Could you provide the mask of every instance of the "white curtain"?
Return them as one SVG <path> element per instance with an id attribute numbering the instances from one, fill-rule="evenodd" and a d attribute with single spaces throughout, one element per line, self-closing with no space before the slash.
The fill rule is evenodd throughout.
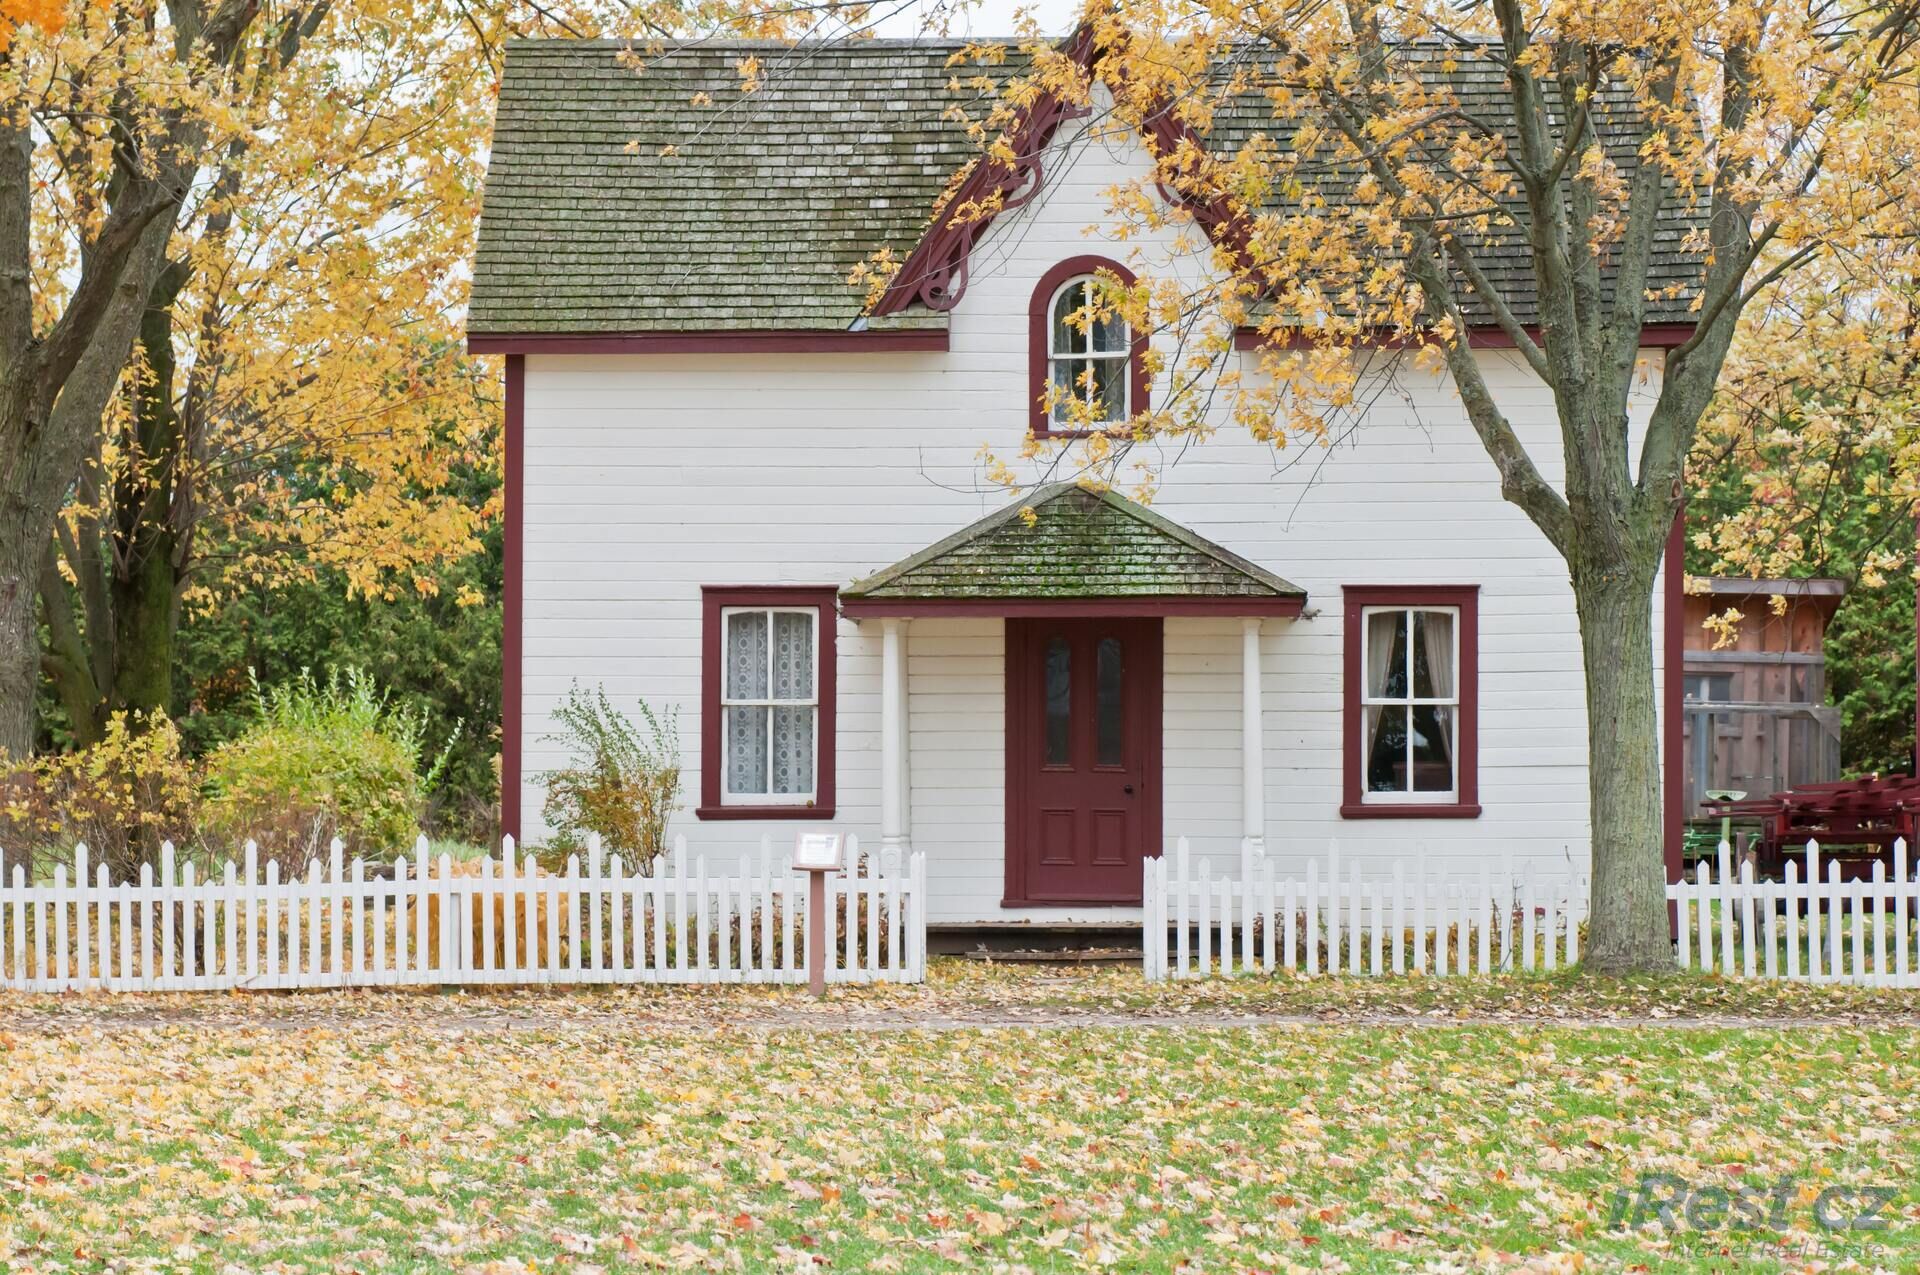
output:
<path id="1" fill-rule="evenodd" d="M 814 791 L 813 765 L 815 725 L 815 708 L 809 706 L 775 707 L 772 711 L 772 793 L 804 796 Z M 809 700 L 813 698 L 814 667 L 813 616 L 798 612 L 778 612 L 773 615 L 773 659 L 772 697 L 777 700 Z"/>
<path id="2" fill-rule="evenodd" d="M 727 699 L 750 700 L 765 699 L 768 693 L 768 615 L 764 612 L 740 612 L 728 616 L 726 635 L 726 676 L 725 691 Z M 768 790 L 768 710 L 757 706 L 732 706 L 725 709 L 727 740 L 727 791 L 739 794 L 761 794 Z"/>
<path id="3" fill-rule="evenodd" d="M 1402 611 L 1384 611 L 1371 614 L 1367 619 L 1365 683 L 1368 697 L 1386 695 L 1395 640 L 1405 622 L 1406 613 Z M 1362 763 L 1371 760 L 1377 740 L 1383 713 L 1383 705 L 1371 704 L 1365 707 L 1365 736 Z"/>
<path id="4" fill-rule="evenodd" d="M 1454 633 L 1455 618 L 1452 612 L 1429 611 L 1419 613 L 1419 622 L 1431 683 L 1431 688 L 1416 688 L 1416 693 L 1423 698 L 1451 698 L 1455 693 Z"/>

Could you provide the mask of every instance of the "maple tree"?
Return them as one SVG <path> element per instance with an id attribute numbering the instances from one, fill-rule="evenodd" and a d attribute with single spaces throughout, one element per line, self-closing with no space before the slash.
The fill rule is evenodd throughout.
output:
<path id="1" fill-rule="evenodd" d="M 435 565 L 472 548 L 479 524 L 499 512 L 462 501 L 454 472 L 497 462 L 498 362 L 465 357 L 459 331 L 493 99 L 506 39 L 516 35 L 595 36 L 611 24 L 636 38 L 635 66 L 672 34 L 711 31 L 768 38 L 856 29 L 869 13 L 826 6 L 571 0 L 522 8 L 437 0 L 323 0 L 262 6 L 237 0 L 211 11 L 139 0 L 47 6 L 49 0 L 7 0 L 21 8 L 0 101 L 20 125 L 0 185 L 15 215 L 4 248 L 27 282 L 10 297 L 20 359 L 0 379 L 20 390 L 12 419 L 0 396 L 0 444 L 25 461 L 0 474 L 0 749 L 21 753 L 31 740 L 32 681 L 40 667 L 52 678 L 76 743 L 95 738 L 112 712 L 168 705 L 181 606 L 212 603 L 228 585 L 254 586 L 335 566 L 357 592 L 431 591 Z M 41 357 L 39 350 L 88 350 L 79 378 L 66 357 Z"/>
<path id="2" fill-rule="evenodd" d="M 1914 735 L 1913 588 L 1916 507 L 1920 505 L 1920 438 L 1914 427 L 1920 400 L 1920 298 L 1915 240 L 1888 240 L 1850 260 L 1824 262 L 1777 289 L 1744 318 L 1714 402 L 1704 418 L 1689 463 L 1689 566 L 1698 573 L 1777 578 L 1811 575 L 1842 579 L 1850 587 L 1827 633 L 1826 652 L 1831 695 L 1843 712 L 1842 765 L 1862 773 L 1911 767 Z M 1709 619 L 1709 625 L 1727 634 L 1740 615 L 1737 608 Z"/>
<path id="3" fill-rule="evenodd" d="M 1908 3 L 1810 4 L 1744 0 L 1718 6 L 1602 0 L 1500 0 L 1468 7 L 1432 1 L 1128 0 L 1086 11 L 1093 59 L 1036 41 L 1003 92 L 1002 125 L 1042 91 L 1100 110 L 1151 140 L 1154 170 L 1112 194 L 1112 221 L 1129 239 L 1165 227 L 1205 254 L 1204 278 L 1165 263 L 1126 288 L 1109 281 L 1101 303 L 1161 337 L 1152 358 L 1170 391 L 1126 429 L 1070 444 L 1083 468 L 1108 481 L 1141 442 L 1204 438 L 1229 421 L 1278 446 L 1324 443 L 1369 376 L 1393 376 L 1392 346 L 1448 372 L 1502 487 L 1566 561 L 1581 626 L 1588 726 L 1593 875 L 1591 965 L 1613 971 L 1670 965 L 1653 668 L 1652 589 L 1684 498 L 1683 466 L 1744 312 L 1774 285 L 1811 265 L 1908 232 L 1916 9 Z M 1493 329 L 1550 394 L 1566 469 L 1530 450 L 1491 387 L 1467 337 L 1475 326 Z M 1690 332 L 1664 355 L 1642 351 L 1643 324 L 1656 301 L 1686 300 Z M 1539 312 L 1522 320 L 1510 274 L 1489 270 L 1495 245 L 1512 255 Z M 1258 376 L 1229 372 L 1235 328 L 1259 331 Z M 1498 68 L 1475 101 L 1464 101 L 1451 71 L 1465 63 Z M 1260 114 L 1229 142 L 1208 143 L 1209 130 L 1254 101 Z M 1676 278 L 1664 230 L 1690 216 Z M 1637 432 L 1628 407 L 1643 384 L 1654 401 Z"/>
<path id="4" fill-rule="evenodd" d="M 47 10 L 35 4 L 32 25 L 7 24 L 10 38 L 0 57 L 0 749 L 20 755 L 28 748 L 38 657 L 35 604 L 40 563 L 55 521 L 134 345 L 149 281 L 160 266 L 175 214 L 197 175 L 202 149 L 221 144 L 230 129 L 225 97 L 237 57 L 262 10 L 246 0 L 180 1 L 160 15 L 117 3 L 69 5 L 58 19 L 39 22 Z"/>
<path id="5" fill-rule="evenodd" d="M 42 655 L 76 742 L 89 743 L 112 712 L 169 708 L 181 606 L 212 604 L 230 584 L 271 582 L 332 565 L 360 592 L 432 587 L 432 566 L 473 547 L 476 528 L 492 511 L 463 502 L 448 480 L 455 467 L 490 463 L 499 406 L 491 369 L 460 351 L 461 266 L 471 249 L 496 50 L 509 27 L 469 28 L 452 5 L 407 1 L 379 6 L 314 6 L 262 31 L 231 94 L 240 117 L 175 215 L 173 233 L 149 286 L 130 363 L 94 434 L 39 572 L 39 596 L 50 642 Z"/>

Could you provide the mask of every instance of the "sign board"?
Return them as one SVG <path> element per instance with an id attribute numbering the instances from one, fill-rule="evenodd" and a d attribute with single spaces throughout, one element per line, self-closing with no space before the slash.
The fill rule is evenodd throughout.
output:
<path id="1" fill-rule="evenodd" d="M 793 861 L 794 869 L 804 871 L 836 871 L 842 868 L 842 836 L 838 832 L 804 832 L 797 833 Z"/>

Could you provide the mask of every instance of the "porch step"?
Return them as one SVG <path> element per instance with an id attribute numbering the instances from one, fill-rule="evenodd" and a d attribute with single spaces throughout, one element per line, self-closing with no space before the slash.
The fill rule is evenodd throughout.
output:
<path id="1" fill-rule="evenodd" d="M 1141 947 L 1114 947 L 1035 949 L 1030 948 L 993 950 L 981 945 L 961 954 L 965 959 L 998 964 L 1023 964 L 1068 966 L 1083 965 L 1137 965 L 1143 960 Z"/>

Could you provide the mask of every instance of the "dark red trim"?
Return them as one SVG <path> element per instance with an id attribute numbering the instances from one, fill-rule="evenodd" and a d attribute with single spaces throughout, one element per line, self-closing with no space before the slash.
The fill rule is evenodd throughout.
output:
<path id="1" fill-rule="evenodd" d="M 1313 335 L 1299 331 L 1277 336 L 1270 342 L 1258 329 L 1240 328 L 1235 331 L 1234 346 L 1238 351 L 1255 351 L 1270 343 L 1282 349 L 1306 348 L 1316 343 Z M 1647 324 L 1642 328 L 1640 348 L 1674 349 L 1692 337 L 1695 329 L 1692 324 Z M 1495 326 L 1477 326 L 1469 330 L 1468 343 L 1471 348 L 1515 348 L 1516 342 L 1507 332 Z M 1404 348 L 1409 342 L 1403 336 L 1385 336 L 1376 338 L 1363 338 L 1357 343 L 1371 348 L 1390 349 Z M 1537 342 L 1542 338 L 1539 326 L 1528 326 L 1524 331 Z"/>
<path id="2" fill-rule="evenodd" d="M 701 707 L 700 720 L 701 794 L 695 816 L 702 820 L 831 819 L 835 814 L 837 679 L 835 587 L 807 585 L 770 585 L 762 586 L 702 586 Z M 724 663 L 722 647 L 722 608 L 738 606 L 814 607 L 819 609 L 818 692 L 819 704 L 816 802 L 800 806 L 728 805 L 723 802 L 720 698 Z"/>
<path id="3" fill-rule="evenodd" d="M 1413 818 L 1470 819 L 1479 817 L 1483 809 L 1479 804 L 1353 803 L 1343 802 L 1340 808 L 1341 817 L 1348 819 L 1404 819 Z"/>
<path id="4" fill-rule="evenodd" d="M 1206 597 L 1112 597 L 1073 599 L 1013 599 L 945 598 L 897 599 L 844 598 L 841 602 L 842 611 L 850 618 L 893 617 L 1073 617 L 1102 618 L 1202 616 L 1215 617 L 1298 617 L 1304 609 L 1305 597 Z"/>
<path id="5" fill-rule="evenodd" d="M 1207 192 L 1198 198 L 1179 188 L 1181 182 L 1191 178 L 1191 167 L 1173 173 L 1173 185 L 1168 185 L 1168 174 L 1156 163 L 1156 184 L 1162 197 L 1169 205 L 1187 210 L 1215 248 L 1226 251 L 1236 260 L 1249 260 L 1248 242 L 1251 229 L 1249 221 L 1228 198 L 1217 192 Z M 1206 155 L 1206 148 L 1201 134 L 1179 116 L 1172 104 L 1164 104 L 1143 121 L 1143 132 L 1149 141 L 1157 161 L 1181 154 L 1183 146 L 1191 143 L 1190 154 Z"/>
<path id="6" fill-rule="evenodd" d="M 1686 803 L 1684 757 L 1684 646 L 1685 630 L 1684 509 L 1676 518 L 1665 547 L 1663 617 L 1664 647 L 1662 687 L 1664 820 L 1664 858 L 1669 884 L 1682 879 Z"/>
<path id="7" fill-rule="evenodd" d="M 1036 438 L 1086 437 L 1091 431 L 1054 430 L 1044 401 L 1050 379 L 1051 300 L 1062 285 L 1075 277 L 1105 271 L 1115 275 L 1124 286 L 1132 287 L 1138 280 L 1132 271 L 1118 262 L 1097 255 L 1080 255 L 1061 261 L 1043 274 L 1031 297 L 1029 311 L 1029 392 L 1030 430 Z M 1129 361 L 1129 410 L 1134 416 L 1150 409 L 1150 387 L 1145 365 L 1148 341 L 1146 333 L 1137 332 L 1132 339 Z"/>
<path id="8" fill-rule="evenodd" d="M 1343 769 L 1342 817 L 1351 818 L 1473 818 L 1481 814 L 1477 788 L 1478 650 L 1478 585 L 1416 585 L 1402 586 L 1350 585 L 1343 587 L 1342 741 Z M 1364 769 L 1360 756 L 1363 717 L 1362 706 L 1361 644 L 1364 640 L 1362 613 L 1366 606 L 1457 606 L 1460 617 L 1459 721 L 1456 801 L 1413 804 L 1370 803 L 1364 802 Z"/>
<path id="9" fill-rule="evenodd" d="M 1047 92 L 1022 111 L 1004 135 L 1013 160 L 1004 162 L 981 155 L 958 187 L 936 210 L 932 224 L 905 260 L 871 313 L 879 315 L 898 313 L 917 303 L 938 311 L 950 310 L 966 291 L 970 252 L 998 216 L 1022 207 L 1040 195 L 1045 179 L 1043 157 L 1063 123 L 1090 114 L 1090 108 Z M 1172 186 L 1156 167 L 1156 184 L 1169 206 L 1185 208 L 1215 246 L 1245 257 L 1247 223 L 1226 198 L 1214 194 L 1196 200 L 1177 188 L 1186 174 L 1175 174 Z M 1169 104 L 1148 112 L 1139 129 L 1157 157 L 1177 155 L 1184 140 L 1192 138 L 1198 150 L 1199 135 Z M 1092 79 L 1100 74 L 1094 64 L 1103 51 L 1096 43 L 1091 25 L 1082 23 L 1061 50 Z M 993 208 L 992 216 L 978 215 L 982 208 Z"/>
<path id="10" fill-rule="evenodd" d="M 522 671 L 524 590 L 524 357 L 511 353 L 505 358 L 504 401 L 503 480 L 504 484 L 500 823 L 502 834 L 521 838 L 522 708 Z"/>
<path id="11" fill-rule="evenodd" d="M 949 334 L 943 329 L 903 331 L 855 331 L 833 329 L 819 330 L 763 331 L 729 330 L 672 332 L 470 335 L 466 343 L 471 354 L 623 354 L 646 353 L 807 353 L 907 351 L 947 351 Z"/>
<path id="12" fill-rule="evenodd" d="M 937 312 L 951 309 L 965 292 L 970 252 L 998 216 L 1027 205 L 1044 185 L 1043 158 L 1062 124 L 1090 114 L 1089 106 L 1068 103 L 1052 92 L 1043 94 L 1021 113 L 1005 134 L 1011 161 L 1002 161 L 985 154 L 977 157 L 961 182 L 934 211 L 933 219 L 870 312 L 882 316 L 901 312 L 920 303 Z M 1068 41 L 1062 53 L 1086 70 L 1092 66 L 1095 46 L 1091 27 L 1083 24 Z M 982 207 L 996 210 L 992 216 L 979 216 Z"/>

